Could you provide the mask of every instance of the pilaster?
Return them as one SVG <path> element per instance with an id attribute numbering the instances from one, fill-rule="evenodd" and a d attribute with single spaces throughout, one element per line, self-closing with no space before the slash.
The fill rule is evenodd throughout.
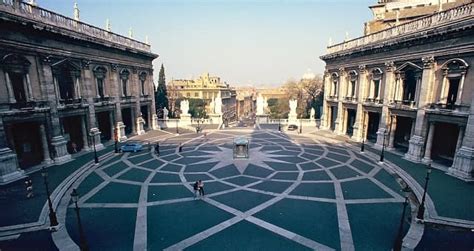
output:
<path id="1" fill-rule="evenodd" d="M 431 91 L 433 79 L 434 79 L 434 68 L 435 62 L 432 56 L 422 58 L 423 65 L 422 80 L 419 94 L 417 102 L 417 112 L 415 124 L 413 135 L 409 141 L 409 147 L 408 151 L 405 155 L 405 159 L 415 162 L 420 162 L 423 154 L 424 139 L 424 135 L 426 135 L 427 125 L 427 119 L 425 115 L 425 108 L 431 100 L 429 92 Z"/>
<path id="2" fill-rule="evenodd" d="M 452 166 L 448 169 L 448 173 L 461 179 L 470 181 L 474 180 L 474 103 L 474 90 L 471 94 L 472 99 L 470 108 L 470 112 L 467 124 L 464 132 L 464 136 L 462 136 L 462 141 L 460 149 L 456 151 L 455 157 Z"/>
<path id="3" fill-rule="evenodd" d="M 365 65 L 360 65 L 359 68 L 359 79 L 357 84 L 358 86 L 357 100 L 358 99 L 357 105 L 356 116 L 354 125 L 354 129 L 352 139 L 358 142 L 362 142 L 362 138 L 364 123 L 364 117 L 363 98 L 365 93 L 367 82 L 367 70 Z"/>
<path id="4" fill-rule="evenodd" d="M 433 141 L 434 135 L 435 126 L 434 122 L 430 122 L 432 123 L 429 123 L 429 130 L 426 143 L 425 151 L 424 156 L 422 160 L 423 163 L 430 163 L 431 161 L 431 153 Z"/>
<path id="5" fill-rule="evenodd" d="M 328 71 L 326 70 L 324 74 L 324 87 L 323 107 L 323 111 L 322 111 L 320 127 L 322 129 L 328 129 L 329 127 L 328 117 L 329 113 L 329 107 L 327 101 L 327 96 L 331 95 L 330 94 L 330 84 L 331 84 L 329 80 L 330 79 L 330 75 Z"/>
<path id="6" fill-rule="evenodd" d="M 392 92 L 392 88 L 394 84 L 395 76 L 394 70 L 395 68 L 393 62 L 386 62 L 385 65 L 386 66 L 385 71 L 385 82 L 383 86 L 383 103 L 381 115 L 378 129 L 377 134 L 377 139 L 376 143 L 374 147 L 380 149 L 386 142 L 383 141 L 384 137 L 384 134 L 388 132 L 387 126 L 389 122 L 390 115 L 388 106 L 391 92 Z"/>
<path id="7" fill-rule="evenodd" d="M 335 123 L 335 133 L 340 135 L 344 135 L 344 110 L 342 102 L 343 97 L 342 96 L 343 91 L 345 88 L 347 78 L 346 73 L 344 68 L 339 68 L 339 81 L 337 93 L 337 100 L 338 104 L 337 117 Z"/>
<path id="8" fill-rule="evenodd" d="M 3 124 L 3 120 L 0 116 L 0 184 L 4 184 L 9 183 L 22 178 L 25 176 L 24 171 L 18 167 L 17 155 L 9 148 L 6 141 L 6 137 Z"/>

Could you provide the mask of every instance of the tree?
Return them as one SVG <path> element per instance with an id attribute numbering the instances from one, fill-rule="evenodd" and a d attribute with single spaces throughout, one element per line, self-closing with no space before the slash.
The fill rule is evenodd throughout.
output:
<path id="1" fill-rule="evenodd" d="M 204 100 L 200 99 L 188 99 L 189 103 L 189 112 L 193 118 L 207 118 L 206 109 L 206 103 Z"/>
<path id="2" fill-rule="evenodd" d="M 318 116 L 320 103 L 319 101 L 321 98 L 323 83 L 322 77 L 318 75 L 313 78 L 309 79 L 302 79 L 299 81 L 292 80 L 288 80 L 283 86 L 285 88 L 289 98 L 293 99 L 297 99 L 298 103 L 297 110 L 298 117 L 309 117 L 310 112 L 311 108 L 314 108 Z"/>
<path id="3" fill-rule="evenodd" d="M 164 109 L 165 107 L 169 110 L 168 102 L 168 98 L 166 86 L 166 82 L 164 68 L 163 64 L 162 63 L 159 73 L 158 86 L 155 93 L 155 100 L 156 108 L 159 109 Z"/>

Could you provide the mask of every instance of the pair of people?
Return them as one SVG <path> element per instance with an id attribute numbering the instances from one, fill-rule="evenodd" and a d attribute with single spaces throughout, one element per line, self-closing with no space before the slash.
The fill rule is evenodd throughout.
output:
<path id="1" fill-rule="evenodd" d="M 205 195 L 204 190 L 204 182 L 203 184 L 202 180 L 199 180 L 195 182 L 193 186 L 195 194 L 196 199 L 199 196 L 203 196 Z"/>
<path id="2" fill-rule="evenodd" d="M 33 184 L 31 178 L 27 178 L 25 181 L 26 193 L 26 197 L 28 198 L 32 198 L 34 196 L 33 191 Z"/>

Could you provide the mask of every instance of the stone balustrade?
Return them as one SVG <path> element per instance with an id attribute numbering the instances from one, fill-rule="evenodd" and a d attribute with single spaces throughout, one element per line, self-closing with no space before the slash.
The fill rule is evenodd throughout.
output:
<path id="1" fill-rule="evenodd" d="M 92 37 L 90 38 L 98 39 L 142 51 L 147 52 L 151 52 L 151 48 L 148 44 L 120 35 L 111 32 L 76 20 L 33 5 L 16 0 L 0 0 L 0 11 L 23 17 L 33 21 L 50 25 L 63 29 L 79 33 L 85 35 Z"/>
<path id="2" fill-rule="evenodd" d="M 407 35 L 431 28 L 437 27 L 447 23 L 467 18 L 473 18 L 473 9 L 474 3 L 470 3 L 458 7 L 439 12 L 429 16 L 420 18 L 397 26 L 357 38 L 327 47 L 328 54 L 330 54 L 352 49 L 375 43 L 379 44 L 383 41 L 398 37 L 402 35 Z"/>

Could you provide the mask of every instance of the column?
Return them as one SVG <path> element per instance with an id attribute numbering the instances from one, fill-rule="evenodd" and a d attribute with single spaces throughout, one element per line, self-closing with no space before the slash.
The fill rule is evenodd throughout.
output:
<path id="1" fill-rule="evenodd" d="M 4 129 L 3 120 L 0 116 L 0 184 L 5 184 L 23 178 L 24 174 L 23 170 L 19 169 L 18 165 L 17 156 L 8 146 L 6 138 L 6 134 Z"/>
<path id="2" fill-rule="evenodd" d="M 88 135 L 86 125 L 86 118 L 84 115 L 84 117 L 81 121 L 81 127 L 83 143 L 83 148 L 85 151 L 89 151 L 90 149 L 88 139 Z"/>
<path id="3" fill-rule="evenodd" d="M 435 126 L 434 122 L 430 122 L 429 125 L 429 130 L 427 138 L 426 145 L 424 153 L 424 157 L 422 160 L 422 162 L 426 163 L 430 163 L 431 161 L 431 153 L 433 141 L 434 135 Z"/>
<path id="4" fill-rule="evenodd" d="M 434 68 L 435 62 L 433 57 L 422 57 L 423 66 L 422 79 L 417 105 L 418 110 L 417 111 L 416 119 L 414 127 L 414 131 L 412 136 L 409 141 L 409 147 L 408 151 L 403 158 L 415 162 L 420 162 L 422 157 L 423 152 L 424 140 L 423 136 L 426 135 L 427 125 L 427 119 L 425 115 L 425 108 L 431 101 L 429 98 L 429 92 L 431 91 L 434 80 L 434 76 L 435 70 Z"/>
<path id="5" fill-rule="evenodd" d="M 132 85 L 134 88 L 135 97 L 136 99 L 135 108 L 136 134 L 141 135 L 145 133 L 143 126 L 144 121 L 142 117 L 141 111 L 140 96 L 141 98 L 139 78 L 138 73 L 136 68 L 133 68 L 132 72 L 133 72 L 131 79 L 132 81 Z"/>
<path id="6" fill-rule="evenodd" d="M 474 179 L 474 105 L 472 105 L 474 101 L 474 92 L 471 93 L 472 97 L 469 116 L 462 140 L 461 147 L 456 152 L 452 167 L 448 168 L 448 173 L 452 175 L 460 178 L 464 180 L 473 181 Z"/>
<path id="7" fill-rule="evenodd" d="M 42 142 L 43 157 L 44 159 L 42 163 L 48 165 L 54 162 L 50 158 L 49 146 L 47 140 L 47 138 L 44 124 L 40 124 L 39 128 L 40 130 L 41 144 Z"/>
<path id="8" fill-rule="evenodd" d="M 114 113 L 115 119 L 115 130 L 117 131 L 118 141 L 121 142 L 127 139 L 125 132 L 125 125 L 123 122 L 121 106 L 121 98 L 123 95 L 122 80 L 119 75 L 118 68 L 118 64 L 111 64 L 110 81 L 112 87 L 111 90 L 111 96 L 115 96 L 115 115 Z"/>
<path id="9" fill-rule="evenodd" d="M 13 89 L 11 83 L 10 76 L 9 78 L 9 73 L 6 71 L 5 70 L 6 84 L 8 95 L 8 102 L 11 103 L 16 103 L 16 100 L 14 96 Z"/>
<path id="10" fill-rule="evenodd" d="M 385 82 L 383 86 L 383 103 L 380 121 L 377 133 L 377 139 L 376 144 L 373 146 L 378 149 L 381 149 L 384 143 L 384 134 L 388 132 L 387 126 L 390 115 L 389 108 L 388 106 L 390 97 L 392 92 L 392 88 L 394 85 L 395 76 L 394 71 L 395 67 L 393 62 L 385 62 L 386 70 Z M 381 88 L 382 86 L 378 87 Z"/>
<path id="11" fill-rule="evenodd" d="M 101 133 L 99 129 L 98 129 L 96 116 L 94 99 L 95 95 L 94 91 L 96 87 L 95 81 L 92 76 L 92 73 L 90 69 L 90 61 L 84 59 L 82 62 L 84 84 L 83 86 L 85 91 L 84 96 L 87 101 L 88 105 L 88 113 L 89 131 L 88 136 L 95 138 L 91 142 L 95 142 L 95 146 L 96 150 L 100 150 L 104 148 L 103 143 L 102 145 L 100 135 Z"/>
<path id="12" fill-rule="evenodd" d="M 364 65 L 360 65 L 359 68 L 358 92 L 357 95 L 358 100 L 357 105 L 356 116 L 354 125 L 354 129 L 352 139 L 358 142 L 361 142 L 362 140 L 364 121 L 363 98 L 365 98 L 365 93 L 367 86 L 367 73 L 366 66 Z"/>
<path id="13" fill-rule="evenodd" d="M 392 116 L 391 119 L 390 129 L 389 132 L 390 132 L 388 145 L 388 149 L 393 149 L 394 147 L 394 143 L 395 135 L 397 124 L 397 116 Z"/>
<path id="14" fill-rule="evenodd" d="M 25 76 L 25 91 L 27 94 L 27 101 L 33 101 L 34 99 L 34 97 L 32 91 L 31 82 L 30 78 L 29 73 L 26 73 Z"/>
<path id="15" fill-rule="evenodd" d="M 346 73 L 344 69 L 345 68 L 339 68 L 339 80 L 337 94 L 337 100 L 338 104 L 337 117 L 335 123 L 335 133 L 340 135 L 344 135 L 344 119 L 343 114 L 344 116 L 344 111 L 342 101 L 342 95 L 344 88 L 346 80 Z"/>
<path id="16" fill-rule="evenodd" d="M 58 103 L 57 94 L 51 67 L 51 61 L 49 57 L 42 57 L 42 65 L 40 77 L 41 85 L 42 87 L 50 108 L 49 115 L 50 123 L 51 127 L 50 128 L 51 142 L 53 149 L 54 162 L 57 164 L 61 164 L 67 162 L 71 160 L 71 156 L 67 151 L 67 143 L 65 139 L 62 134 L 61 125 L 59 120 L 59 116 L 57 107 Z"/>
<path id="17" fill-rule="evenodd" d="M 328 71 L 326 70 L 324 74 L 324 86 L 323 84 L 324 92 L 323 103 L 323 107 L 320 124 L 320 128 L 323 129 L 329 129 L 329 122 L 328 118 L 330 110 L 327 102 L 327 98 L 330 94 L 330 86 L 331 84 L 329 80 L 330 80 L 330 75 Z"/>
<path id="18" fill-rule="evenodd" d="M 455 153 L 456 152 L 460 149 L 462 145 L 462 141 L 464 136 L 464 130 L 465 130 L 464 126 L 459 126 L 459 131 L 456 147 Z"/>

